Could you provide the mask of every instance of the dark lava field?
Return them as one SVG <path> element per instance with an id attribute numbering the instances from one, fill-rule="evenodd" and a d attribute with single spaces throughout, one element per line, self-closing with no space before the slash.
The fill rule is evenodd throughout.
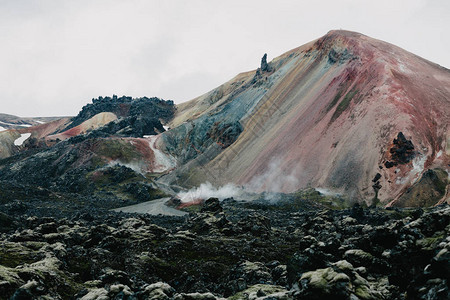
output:
<path id="1" fill-rule="evenodd" d="M 190 208 L 190 213 L 182 217 L 158 216 L 118 213 L 98 208 L 82 212 L 61 214 L 57 217 L 33 216 L 33 210 L 15 214 L 3 205 L 0 215 L 0 299 L 6 299 L 438 299 L 449 299 L 450 241 L 450 208 L 447 204 L 428 209 L 394 209 L 368 208 L 357 205 L 348 208 L 332 209 L 307 200 L 263 201 L 248 202 L 229 199 L 222 201 L 211 197 L 199 206 Z"/>

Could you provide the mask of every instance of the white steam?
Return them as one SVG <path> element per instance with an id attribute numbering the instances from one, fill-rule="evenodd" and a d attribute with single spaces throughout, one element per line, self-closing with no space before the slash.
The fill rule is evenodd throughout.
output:
<path id="1" fill-rule="evenodd" d="M 232 197 L 236 197 L 244 194 L 244 189 L 236 186 L 236 185 L 230 183 L 218 188 L 214 187 L 210 182 L 205 182 L 207 183 L 202 183 L 199 187 L 190 189 L 189 191 L 177 193 L 177 197 L 183 202 L 191 202 L 200 199 L 207 199 L 213 197 L 218 198 L 221 200 Z"/>
<path id="2" fill-rule="evenodd" d="M 144 176 L 145 176 L 145 172 L 142 169 L 139 163 L 124 163 L 117 160 L 113 160 L 115 161 L 112 161 L 102 169 L 106 169 L 112 167 L 119 166 L 123 166 L 127 167 L 131 169 L 135 172 Z"/>
<path id="3" fill-rule="evenodd" d="M 247 185 L 245 186 L 248 191 L 255 192 L 261 192 L 278 193 L 286 190 L 294 191 L 298 189 L 299 182 L 296 170 L 294 167 L 290 173 L 282 167 L 281 163 L 281 159 L 272 159 L 269 164 L 268 168 L 264 174 L 257 176 L 253 177 Z"/>
<path id="4" fill-rule="evenodd" d="M 191 202 L 200 199 L 207 199 L 213 197 L 218 198 L 222 200 L 226 198 L 239 197 L 239 200 L 253 200 L 258 198 L 262 195 L 266 200 L 273 201 L 278 201 L 281 193 L 287 191 L 295 191 L 299 189 L 299 182 L 297 169 L 293 168 L 289 171 L 283 168 L 281 159 L 272 159 L 269 163 L 266 171 L 261 175 L 256 176 L 251 179 L 250 182 L 242 186 L 237 186 L 231 183 L 216 188 L 209 182 L 202 183 L 199 187 L 192 188 L 189 191 L 177 193 L 177 197 L 183 202 Z"/>

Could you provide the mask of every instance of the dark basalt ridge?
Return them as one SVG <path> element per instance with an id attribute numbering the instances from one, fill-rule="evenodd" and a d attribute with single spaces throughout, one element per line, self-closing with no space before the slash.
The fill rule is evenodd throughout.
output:
<path id="1" fill-rule="evenodd" d="M 167 122 L 172 118 L 175 111 L 175 106 L 172 100 L 168 100 L 167 101 L 156 97 L 149 98 L 145 97 L 138 98 L 134 98 L 126 96 L 118 97 L 114 94 L 113 97 L 101 97 L 92 99 L 92 103 L 85 105 L 76 117 L 72 118 L 72 123 L 61 131 L 64 131 L 76 126 L 98 114 L 104 112 L 111 112 L 115 114 L 120 118 L 126 118 L 130 117 L 134 118 L 145 117 L 145 116 L 163 120 Z"/>

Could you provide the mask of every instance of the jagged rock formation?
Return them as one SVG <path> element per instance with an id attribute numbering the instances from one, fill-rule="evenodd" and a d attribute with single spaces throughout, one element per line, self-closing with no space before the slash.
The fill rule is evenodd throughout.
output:
<path id="1" fill-rule="evenodd" d="M 265 53 L 262 58 L 261 60 L 261 64 L 260 68 L 261 72 L 270 72 L 271 70 L 271 68 L 267 62 L 267 54 Z"/>
<path id="2" fill-rule="evenodd" d="M 106 137 L 111 135 L 125 137 L 143 137 L 143 135 L 153 135 L 165 131 L 161 122 L 167 123 L 173 116 L 175 109 L 173 101 L 165 101 L 156 97 L 150 98 L 145 97 L 134 99 L 126 96 L 120 97 L 114 96 L 112 97 L 100 97 L 97 99 L 93 99 L 91 104 L 85 105 L 77 116 L 73 118 L 50 118 L 22 119 L 18 118 L 19 122 L 26 122 L 22 120 L 29 120 L 28 126 L 22 128 L 18 125 L 14 128 L 0 133 L 0 158 L 5 158 L 27 149 L 34 148 L 40 148 L 53 145 L 58 142 L 69 138 L 86 134 L 96 132 L 91 138 L 96 135 L 100 137 Z M 31 135 L 21 144 L 16 146 L 14 142 L 24 134 Z M 48 121 L 42 125 L 40 119 Z"/>
<path id="3" fill-rule="evenodd" d="M 137 116 L 148 115 L 157 116 L 162 120 L 168 121 L 172 116 L 173 110 L 167 108 L 171 107 L 175 104 L 171 100 L 167 101 L 162 100 L 156 97 L 150 98 L 145 97 L 133 99 L 134 98 L 126 96 L 118 97 L 114 94 L 113 97 L 101 97 L 92 99 L 92 103 L 85 105 L 76 117 L 74 117 L 71 124 L 65 129 L 67 130 L 80 124 L 98 114 L 104 112 L 110 112 L 120 117 Z"/>
<path id="4" fill-rule="evenodd" d="M 155 97 L 151 98 L 144 97 L 135 99 L 124 96 L 119 98 L 115 95 L 112 97 L 100 97 L 97 99 L 92 99 L 92 103 L 84 106 L 77 116 L 73 118 L 71 122 L 66 128 L 62 129 L 60 134 L 56 134 L 48 137 L 50 139 L 63 139 L 78 135 L 94 129 L 101 129 L 101 131 L 111 135 L 117 135 L 130 137 L 141 137 L 144 135 L 154 135 L 158 132 L 164 132 L 161 122 L 168 122 L 173 116 L 175 108 L 174 104 L 171 100 L 165 101 Z"/>

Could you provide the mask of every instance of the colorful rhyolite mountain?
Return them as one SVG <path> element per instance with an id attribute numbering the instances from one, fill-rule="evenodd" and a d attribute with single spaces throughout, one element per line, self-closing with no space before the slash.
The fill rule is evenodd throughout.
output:
<path id="1" fill-rule="evenodd" d="M 207 181 L 217 186 L 233 183 L 254 191 L 292 192 L 304 188 L 313 187 L 325 192 L 342 194 L 349 198 L 369 203 L 380 201 L 386 205 L 409 206 L 433 205 L 449 200 L 450 146 L 450 71 L 395 46 L 354 32 L 342 31 L 331 31 L 323 37 L 286 53 L 268 63 L 265 55 L 258 70 L 239 74 L 235 78 L 206 94 L 190 101 L 179 105 L 173 110 L 165 101 L 133 100 L 101 99 L 85 107 L 72 122 L 66 119 L 39 126 L 3 132 L 0 136 L 0 146 L 9 150 L 0 150 L 0 156 L 6 157 L 27 146 L 12 144 L 27 133 L 38 139 L 42 139 L 47 147 L 64 140 L 91 132 L 90 138 L 72 139 L 64 147 L 90 149 L 91 161 L 99 154 L 87 145 L 99 147 L 111 142 L 122 145 L 120 154 L 108 155 L 108 151 L 101 151 L 102 161 L 132 164 L 149 173 L 163 186 L 195 187 Z M 136 152 L 146 154 L 131 156 L 122 153 L 126 147 L 136 147 Z M 21 177 L 7 172 L 8 179 Z M 16 170 L 18 166 L 12 165 L 4 168 Z M 172 128 L 165 132 L 161 124 Z M 83 165 L 89 160 L 82 158 Z"/>
<path id="2" fill-rule="evenodd" d="M 260 69 L 241 74 L 209 93 L 179 106 L 175 117 L 170 124 L 173 129 L 162 134 L 160 148 L 179 158 L 181 167 L 161 180 L 189 185 L 196 185 L 207 180 L 219 185 L 231 182 L 249 187 L 257 191 L 271 191 L 291 192 L 300 188 L 313 187 L 326 189 L 370 202 L 376 197 L 383 202 L 405 206 L 433 204 L 448 199 L 448 175 L 450 168 L 450 71 L 395 46 L 354 32 L 342 31 L 331 31 L 323 37 L 286 53 L 266 65 L 264 56 Z M 433 187 L 422 197 L 410 187 L 421 183 L 423 174 L 427 174 Z"/>

